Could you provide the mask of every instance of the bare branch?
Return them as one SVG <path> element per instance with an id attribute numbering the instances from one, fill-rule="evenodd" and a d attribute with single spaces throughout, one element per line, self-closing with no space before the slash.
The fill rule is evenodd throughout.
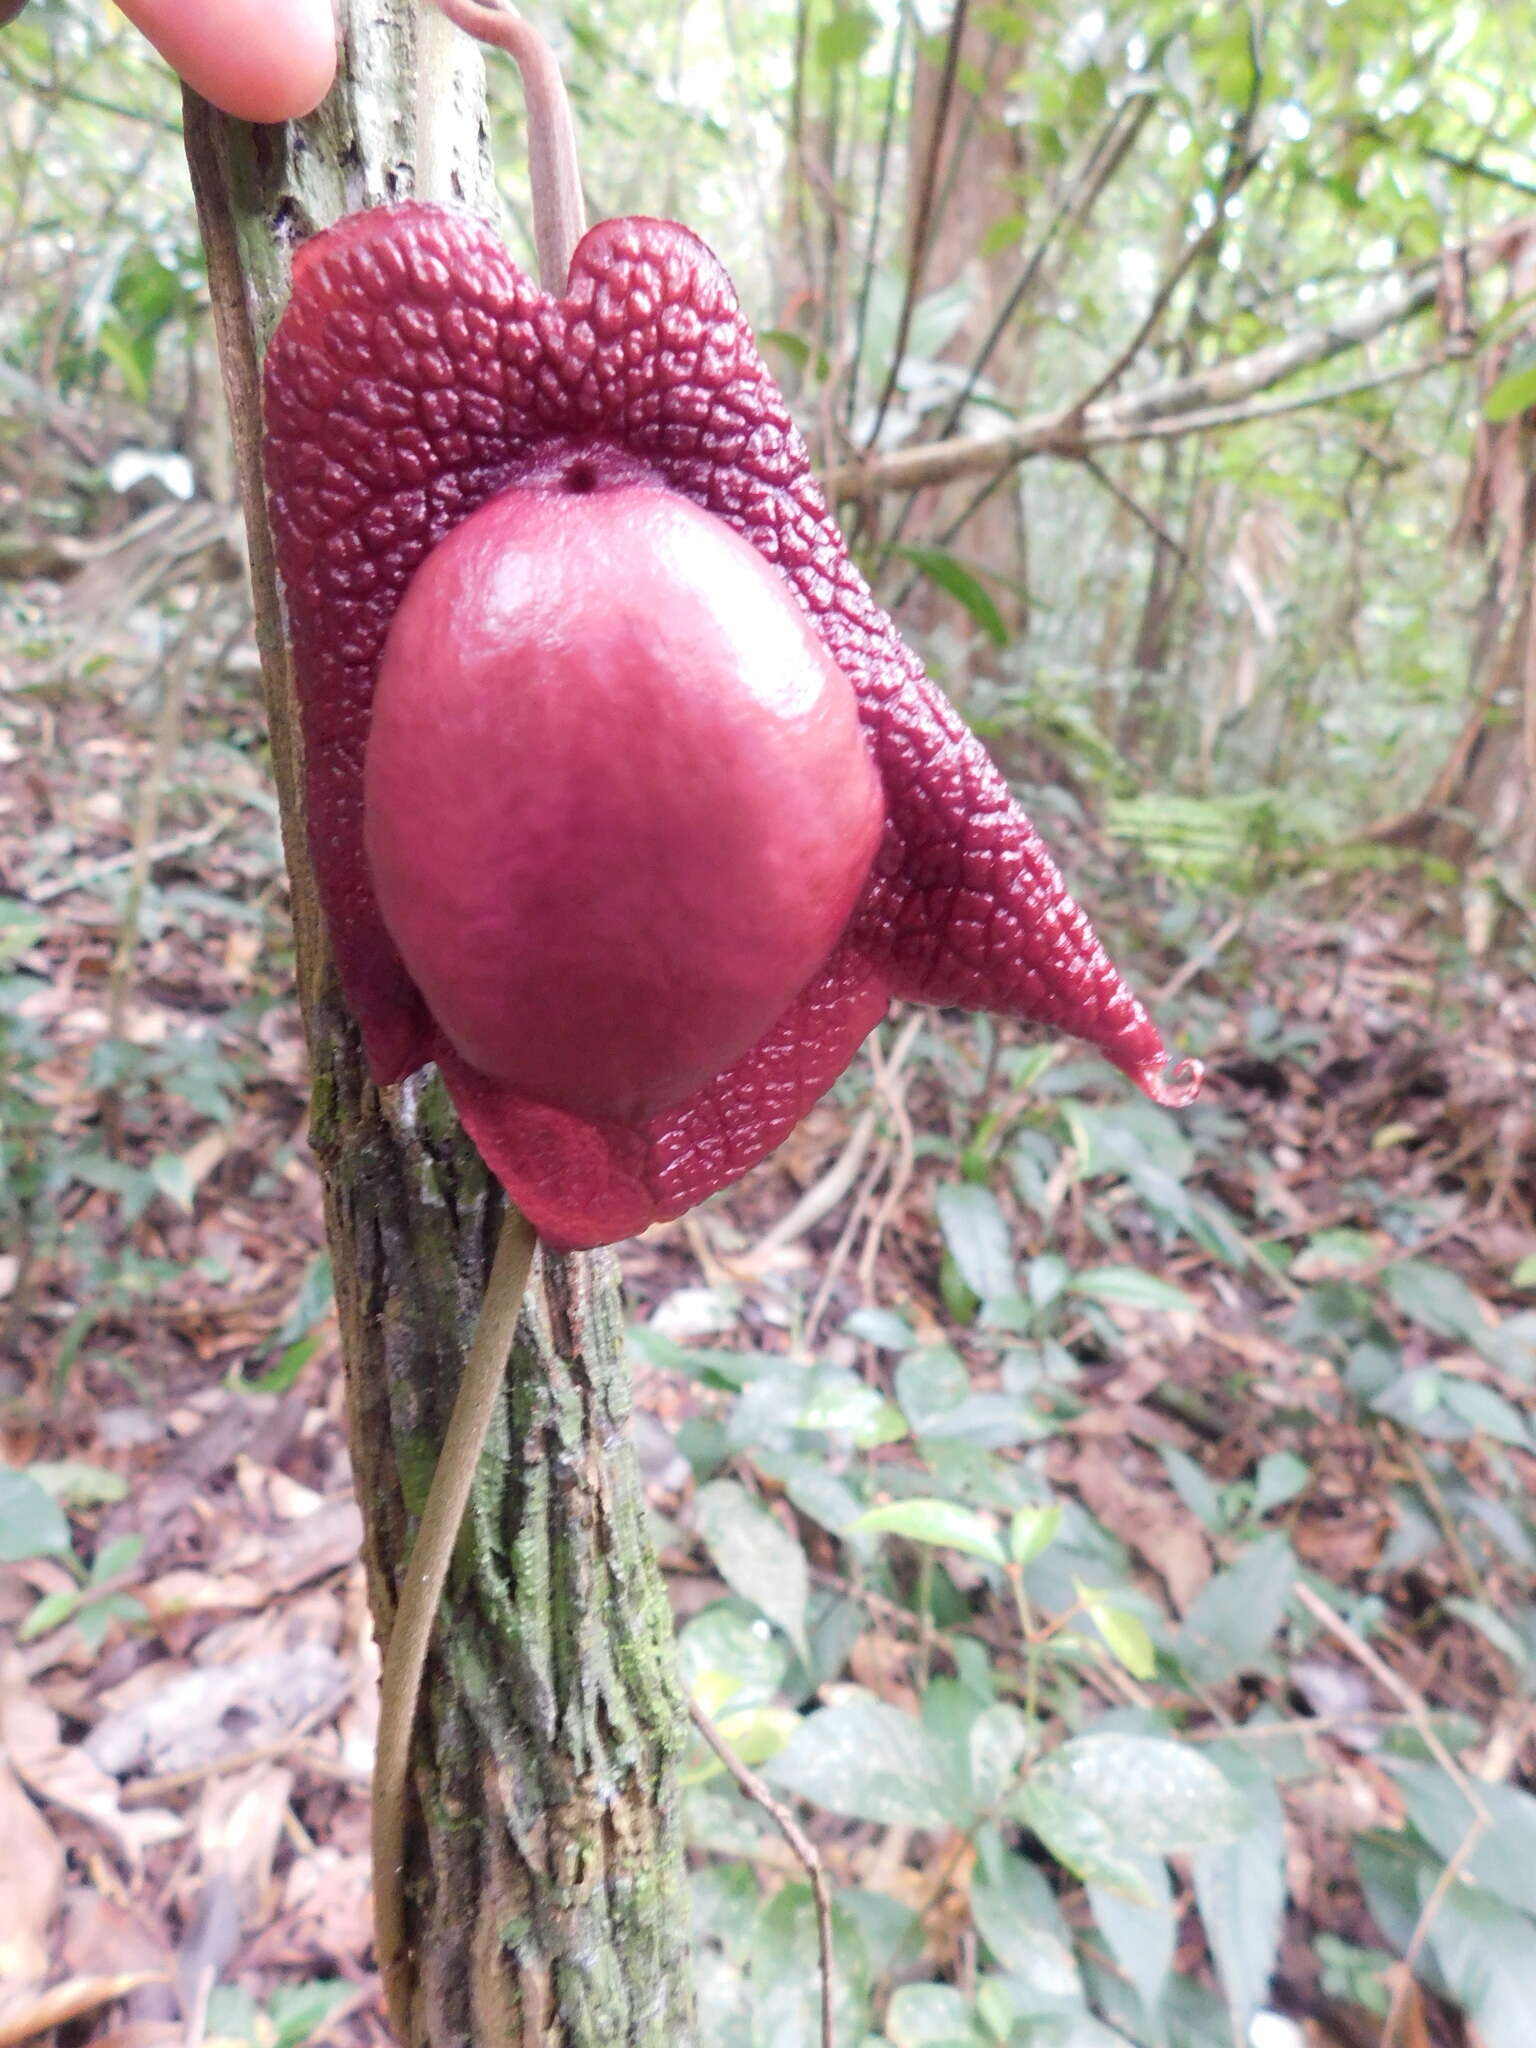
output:
<path id="1" fill-rule="evenodd" d="M 1441 260 L 1393 277 L 1352 310 L 1329 322 L 1236 358 L 1086 407 L 1080 402 L 1021 418 L 1002 433 L 945 439 L 836 467 L 824 480 L 830 496 L 854 498 L 945 483 L 959 477 L 984 475 L 1047 452 L 1078 458 L 1088 449 L 1242 424 L 1280 412 L 1316 406 L 1416 375 L 1446 359 L 1441 350 L 1408 366 L 1300 394 L 1271 406 L 1255 406 L 1247 401 L 1416 317 L 1435 303 L 1441 274 Z M 1478 269 L 1495 259 L 1490 244 L 1468 252 Z"/>
<path id="2" fill-rule="evenodd" d="M 1182 564 L 1188 565 L 1188 552 L 1156 517 L 1116 481 L 1093 456 L 1085 453 L 1082 458 L 1084 466 L 1101 487 L 1145 527 L 1159 543 L 1175 555 Z"/>
<path id="3" fill-rule="evenodd" d="M 906 284 L 886 383 L 877 406 L 870 439 L 877 437 L 895 392 L 929 249 L 939 161 L 942 153 L 966 23 L 969 0 L 956 0 L 948 35 L 943 70 L 933 122 L 931 144 L 923 164 L 911 237 Z"/>

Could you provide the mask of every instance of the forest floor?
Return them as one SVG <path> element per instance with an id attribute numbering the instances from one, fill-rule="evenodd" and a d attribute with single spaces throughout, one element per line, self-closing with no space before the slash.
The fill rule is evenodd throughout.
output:
<path id="1" fill-rule="evenodd" d="M 152 688 L 30 687 L 0 732 L 0 885 L 16 1000 L 3 1101 L 12 1169 L 37 1176 L 31 1238 L 0 1249 L 0 1428 L 8 1464 L 41 1472 L 69 1511 L 71 1548 L 0 1565 L 0 1985 L 0 2045 L 73 2020 L 70 2040 L 147 2048 L 204 2035 L 267 2043 L 383 2038 L 369 1955 L 367 1813 L 377 1662 L 364 1592 L 316 1174 L 306 1147 L 304 1059 L 284 936 L 285 903 L 251 672 L 236 659 L 191 703 L 152 817 Z M 1491 1776 L 1529 1776 L 1536 1755 L 1516 1640 L 1497 1648 L 1486 1616 L 1524 1611 L 1535 1561 L 1514 1523 L 1536 1461 L 1497 1416 L 1526 1408 L 1536 1227 L 1536 987 L 1513 971 L 1371 879 L 1248 906 L 1204 966 L 1158 955 L 1143 974 L 1209 1043 L 1207 1138 L 1179 1184 L 1218 1203 L 1255 1256 L 1216 1256 L 1197 1235 L 1156 1233 L 1121 1184 L 1107 1196 L 1140 1263 L 1185 1290 L 1186 1310 L 1116 1309 L 1123 1345 L 1107 1356 L 1069 1322 L 1089 1397 L 1042 1451 L 1049 1475 L 1130 1549 L 1144 1590 L 1175 1615 L 1189 1607 L 1224 1550 L 1169 1481 L 1160 1450 L 1183 1452 L 1219 1490 L 1283 1449 L 1307 1468 L 1283 1521 L 1306 1569 L 1381 1605 L 1372 1653 L 1346 1635 L 1208 1702 L 1214 1722 L 1273 1709 L 1330 1767 L 1289 1809 L 1290 1913 L 1275 2002 L 1346 2048 L 1376 2037 L 1322 1984 L 1317 1937 L 1378 1942 L 1350 1870 L 1347 1830 L 1395 1823 L 1402 1795 L 1356 1728 L 1381 1715 L 1471 1717 Z M 967 1021 L 931 1019 L 896 1080 L 862 1065 L 771 1162 L 693 1219 L 652 1233 L 622 1253 L 633 1321 L 684 1343 L 783 1351 L 795 1342 L 881 1383 L 890 1357 L 843 1327 L 853 1309 L 880 1307 L 989 1370 L 942 1265 L 933 1189 L 1025 1113 L 1006 1081 L 1013 1030 L 990 1051 Z M 1340 1399 L 1338 1351 L 1317 1318 L 1336 1287 L 1368 1288 L 1407 1249 L 1463 1284 L 1429 1300 L 1371 1297 L 1410 1371 L 1433 1363 L 1498 1400 L 1481 1425 L 1432 1437 Z M 723 1588 L 687 1531 L 690 1478 L 670 1431 L 708 1398 L 651 1359 L 640 1363 L 642 1457 L 669 1536 L 665 1558 L 681 1616 Z M 1104 1255 L 1094 1187 L 1066 1170 L 1044 1206 L 995 1179 L 1020 1257 L 1053 1250 L 1075 1269 Z M 887 1698 L 910 1698 L 912 1641 L 873 1604 L 850 1669 Z M 859 1146 L 847 1191 L 801 1234 L 779 1226 L 846 1159 Z M 115 983 L 136 818 L 155 855 Z M 943 1870 L 950 1845 L 929 1835 L 893 1851 L 914 1872 Z M 1426 2000 L 1415 2039 L 1454 2042 L 1448 2013 Z M 937 1900 L 928 1963 L 943 1975 L 953 1924 Z M 1469 1312 L 1514 1334 L 1496 1358 L 1478 1350 Z M 835 1543 L 807 1525 L 812 1563 L 835 1564 Z"/>

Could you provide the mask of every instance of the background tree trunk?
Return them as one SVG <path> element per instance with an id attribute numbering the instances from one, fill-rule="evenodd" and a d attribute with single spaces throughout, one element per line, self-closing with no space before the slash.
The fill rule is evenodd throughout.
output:
<path id="1" fill-rule="evenodd" d="M 606 1254 L 541 1261 L 525 1310 L 492 1452 L 484 1461 L 433 1653 L 415 1763 L 421 1806 L 408 1857 L 415 1974 L 410 2031 L 414 2043 L 676 2044 L 693 2038 L 687 1902 L 673 1767 L 683 1726 L 672 1670 L 670 1618 L 645 1528 L 643 1493 L 624 1432 L 629 1398 L 615 1262 Z M 306 852 L 299 777 L 300 745 L 259 470 L 259 358 L 286 297 L 292 243 L 356 208 L 410 196 L 415 163 L 436 151 L 430 189 L 492 205 L 478 56 L 431 16 L 431 87 L 419 97 L 429 135 L 418 132 L 416 12 L 409 0 L 344 0 L 344 78 L 318 115 L 285 130 L 245 128 L 187 96 L 186 131 L 249 531 L 257 618 L 313 1072 L 312 1141 L 324 1176 L 373 1614 L 386 1641 L 414 1518 L 422 1507 L 484 1285 L 500 1214 L 501 1195 L 459 1130 L 436 1075 L 382 1092 L 372 1087 L 329 963 Z"/>

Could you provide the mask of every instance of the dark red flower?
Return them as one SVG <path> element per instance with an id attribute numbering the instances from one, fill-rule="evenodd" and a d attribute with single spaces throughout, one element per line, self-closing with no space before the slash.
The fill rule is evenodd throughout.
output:
<path id="1" fill-rule="evenodd" d="M 1166 1050 L 986 754 L 871 598 L 809 472 L 805 449 L 718 263 L 693 234 L 676 224 L 635 218 L 603 222 L 580 242 L 562 300 L 541 295 L 482 221 L 451 210 L 412 203 L 352 216 L 299 251 L 292 298 L 267 354 L 267 471 L 279 561 L 288 598 L 305 737 L 309 839 L 338 968 L 377 1080 L 393 1083 L 435 1059 L 473 1140 L 512 1198 L 551 1242 L 575 1247 L 612 1241 L 682 1212 L 762 1160 L 843 1070 L 892 998 L 1000 1011 L 1088 1040 L 1157 1102 L 1182 1105 L 1200 1085 L 1194 1062 L 1165 1075 Z M 856 693 L 866 739 L 884 787 L 886 824 L 861 901 L 822 968 L 755 1047 L 681 1102 L 634 1124 L 587 1117 L 521 1096 L 465 1063 L 436 1024 L 382 921 L 364 847 L 364 762 L 376 678 L 391 620 L 423 556 L 482 503 L 547 471 L 553 453 L 631 481 L 638 472 L 728 522 L 786 581 Z"/>

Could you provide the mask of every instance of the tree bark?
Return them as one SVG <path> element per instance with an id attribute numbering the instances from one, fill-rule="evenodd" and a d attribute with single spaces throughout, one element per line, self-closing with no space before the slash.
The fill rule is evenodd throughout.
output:
<path id="1" fill-rule="evenodd" d="M 437 1628 L 413 1762 L 420 1805 L 407 1856 L 413 1969 L 407 2029 L 410 2044 L 533 2043 L 671 2048 L 694 2039 L 686 1893 L 674 1766 L 684 1741 L 666 1601 L 646 1531 L 643 1495 L 625 1432 L 629 1401 L 615 1260 L 605 1254 L 539 1261 L 509 1369 L 504 1407 L 482 1467 Z M 307 855 L 300 781 L 301 743 L 260 475 L 259 360 L 286 297 L 292 246 L 351 210 L 410 196 L 420 155 L 433 156 L 432 189 L 493 207 L 479 60 L 466 41 L 441 39 L 432 17 L 430 86 L 418 96 L 417 13 L 410 0 L 342 0 L 343 78 L 318 114 L 285 129 L 250 129 L 186 96 L 186 133 L 248 528 L 260 650 L 296 930 L 299 988 L 313 1071 L 311 1138 L 323 1178 L 350 1401 L 351 1440 L 373 1616 L 387 1641 L 405 1558 L 450 1411 L 498 1228 L 502 1196 L 459 1129 L 435 1073 L 382 1092 L 372 1085 L 330 964 Z"/>

